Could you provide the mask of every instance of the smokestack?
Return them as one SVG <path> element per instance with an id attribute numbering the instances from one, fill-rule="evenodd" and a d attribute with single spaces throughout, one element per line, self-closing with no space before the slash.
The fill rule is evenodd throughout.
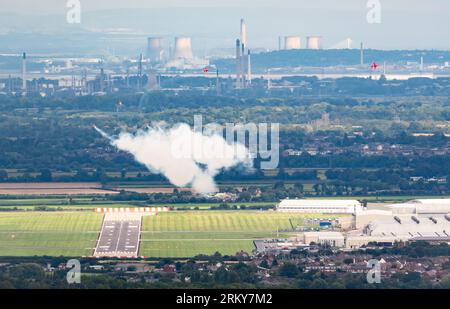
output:
<path id="1" fill-rule="evenodd" d="M 241 82 L 240 84 L 241 78 L 241 54 L 240 56 L 241 46 L 240 41 L 238 38 L 236 41 L 236 88 L 240 88 L 241 86 Z"/>
<path id="2" fill-rule="evenodd" d="M 104 92 L 104 71 L 103 66 L 100 71 L 100 92 Z"/>
<path id="3" fill-rule="evenodd" d="M 245 46 L 243 43 L 241 46 L 242 50 L 241 51 L 241 62 L 242 80 L 241 84 L 245 89 L 246 83 L 246 61 Z"/>
<path id="4" fill-rule="evenodd" d="M 143 56 L 141 53 L 139 57 L 138 70 L 138 90 L 141 90 L 142 86 L 142 72 L 143 68 L 142 64 L 143 60 Z"/>
<path id="5" fill-rule="evenodd" d="M 147 58 L 152 62 L 161 62 L 163 57 L 164 50 L 163 49 L 163 39 L 159 37 L 149 37 L 148 39 L 147 52 Z"/>
<path id="6" fill-rule="evenodd" d="M 176 58 L 193 59 L 193 55 L 191 42 L 191 38 L 189 37 L 178 37 L 176 38 L 175 39 L 175 47 L 174 58 Z"/>
<path id="7" fill-rule="evenodd" d="M 24 51 L 22 58 L 22 90 L 26 95 L 27 89 L 26 70 L 26 54 Z"/>
<path id="8" fill-rule="evenodd" d="M 293 49 L 300 49 L 301 47 L 301 40 L 299 36 L 286 36 L 284 42 L 284 49 L 288 50 Z"/>
<path id="9" fill-rule="evenodd" d="M 242 44 L 242 45 L 247 46 L 247 41 L 246 24 L 244 19 L 242 18 L 241 17 L 240 24 L 240 40 Z"/>
<path id="10" fill-rule="evenodd" d="M 322 49 L 322 37 L 320 36 L 308 36 L 307 39 L 307 49 Z"/>
<path id="11" fill-rule="evenodd" d="M 251 85 L 252 79 L 251 62 L 251 53 L 250 49 L 248 49 L 247 60 L 247 66 L 248 64 L 247 71 L 247 75 L 248 85 Z"/>
<path id="12" fill-rule="evenodd" d="M 361 42 L 360 45 L 360 65 L 363 66 L 364 64 L 364 51 L 363 42 Z"/>
<path id="13" fill-rule="evenodd" d="M 278 39 L 278 50 L 281 50 L 282 48 L 282 36 L 279 36 Z"/>

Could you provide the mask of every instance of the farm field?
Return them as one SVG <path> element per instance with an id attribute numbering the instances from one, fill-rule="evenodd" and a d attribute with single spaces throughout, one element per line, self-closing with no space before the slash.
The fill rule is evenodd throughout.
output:
<path id="1" fill-rule="evenodd" d="M 35 255 L 70 256 L 82 256 L 91 255 L 92 251 L 95 246 L 102 219 L 102 215 L 94 213 L 54 212 L 13 212 L 9 213 L 0 213 L 0 256 L 31 256 Z"/>
<path id="2" fill-rule="evenodd" d="M 287 236 L 294 231 L 291 222 L 300 223 L 306 218 L 336 218 L 329 215 L 308 215 L 302 214 L 248 211 L 212 211 L 208 212 L 175 212 L 160 214 L 156 216 L 144 218 L 142 231 L 140 255 L 151 257 L 187 257 L 199 254 L 212 254 L 217 251 L 223 254 L 233 254 L 242 250 L 250 253 L 253 248 L 253 240 L 268 237 L 280 237 Z"/>

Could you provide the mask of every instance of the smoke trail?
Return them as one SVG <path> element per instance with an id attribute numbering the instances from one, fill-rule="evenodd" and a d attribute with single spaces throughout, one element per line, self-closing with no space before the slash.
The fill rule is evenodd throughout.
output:
<path id="1" fill-rule="evenodd" d="M 92 125 L 92 126 L 101 136 L 110 140 L 112 140 L 112 138 L 106 133 L 102 130 L 97 127 L 96 125 Z"/>
<path id="2" fill-rule="evenodd" d="M 222 136 L 215 134 L 206 135 L 201 132 L 193 131 L 186 123 L 167 129 L 159 127 L 149 127 L 134 134 L 126 133 L 121 133 L 117 138 L 111 137 L 101 130 L 94 126 L 97 131 L 104 137 L 109 139 L 114 146 L 121 150 L 131 153 L 137 161 L 143 164 L 152 172 L 162 174 L 174 185 L 178 187 L 190 186 L 197 192 L 202 194 L 216 192 L 217 188 L 214 178 L 220 171 L 241 164 L 247 166 L 251 165 L 250 153 L 246 147 L 239 143 L 228 144 Z"/>

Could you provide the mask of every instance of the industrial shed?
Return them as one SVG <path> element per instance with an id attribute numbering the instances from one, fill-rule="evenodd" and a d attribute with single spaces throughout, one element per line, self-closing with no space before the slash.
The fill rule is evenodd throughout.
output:
<path id="1" fill-rule="evenodd" d="M 354 214 L 362 209 L 362 206 L 360 202 L 356 200 L 337 200 L 331 199 L 327 200 L 285 199 L 279 203 L 277 207 L 277 211 L 284 212 L 292 212 L 315 213 L 344 214 Z"/>
<path id="2" fill-rule="evenodd" d="M 417 199 L 406 202 L 408 203 L 394 204 L 390 205 L 394 214 L 445 214 L 450 213 L 450 199 Z"/>

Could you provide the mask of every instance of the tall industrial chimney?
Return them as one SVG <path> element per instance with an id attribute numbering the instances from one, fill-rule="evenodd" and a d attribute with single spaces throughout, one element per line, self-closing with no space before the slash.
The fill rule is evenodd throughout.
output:
<path id="1" fill-rule="evenodd" d="M 241 56 L 240 51 L 241 53 L 241 46 L 240 41 L 238 38 L 236 41 L 236 88 L 240 88 L 241 86 Z"/>
<path id="2" fill-rule="evenodd" d="M 159 37 L 149 37 L 148 39 L 147 52 L 147 58 L 152 62 L 161 62 L 163 57 L 164 50 L 163 45 L 163 39 Z"/>
<path id="3" fill-rule="evenodd" d="M 241 17 L 240 24 L 240 40 L 242 44 L 242 45 L 247 46 L 247 35 L 246 31 L 247 31 L 246 27 L 246 23 L 244 19 L 242 18 Z"/>
<path id="4" fill-rule="evenodd" d="M 284 42 L 284 47 L 286 50 L 295 49 L 300 49 L 301 47 L 301 40 L 299 36 L 286 36 Z"/>
<path id="5" fill-rule="evenodd" d="M 364 64 L 364 51 L 363 42 L 361 42 L 360 47 L 360 65 L 363 66 Z"/>
<path id="6" fill-rule="evenodd" d="M 22 90 L 25 94 L 27 92 L 27 88 L 26 71 L 26 54 L 24 51 L 22 58 Z"/>
<path id="7" fill-rule="evenodd" d="M 251 53 L 250 49 L 248 49 L 247 60 L 247 80 L 248 85 L 251 85 L 252 79 L 251 62 Z"/>
<path id="8" fill-rule="evenodd" d="M 307 39 L 307 48 L 310 49 L 322 49 L 322 37 L 320 36 L 308 36 Z"/>
<path id="9" fill-rule="evenodd" d="M 104 69 L 105 68 L 101 67 L 100 72 L 100 81 L 99 79 L 100 92 L 104 92 L 105 88 L 104 90 L 104 80 L 105 78 Z"/>
<path id="10" fill-rule="evenodd" d="M 242 80 L 241 84 L 245 89 L 246 83 L 246 60 L 245 45 L 243 44 L 241 44 L 241 74 Z"/>
<path id="11" fill-rule="evenodd" d="M 279 36 L 278 39 L 278 50 L 281 50 L 282 48 L 282 36 Z"/>
<path id="12" fill-rule="evenodd" d="M 142 85 L 143 66 L 143 56 L 144 55 L 140 54 L 138 62 L 138 81 L 137 88 L 139 92 L 142 88 L 143 83 Z"/>
<path id="13" fill-rule="evenodd" d="M 193 59 L 193 55 L 191 42 L 191 38 L 189 37 L 178 37 L 176 38 L 175 39 L 175 47 L 174 58 L 176 58 Z"/>

